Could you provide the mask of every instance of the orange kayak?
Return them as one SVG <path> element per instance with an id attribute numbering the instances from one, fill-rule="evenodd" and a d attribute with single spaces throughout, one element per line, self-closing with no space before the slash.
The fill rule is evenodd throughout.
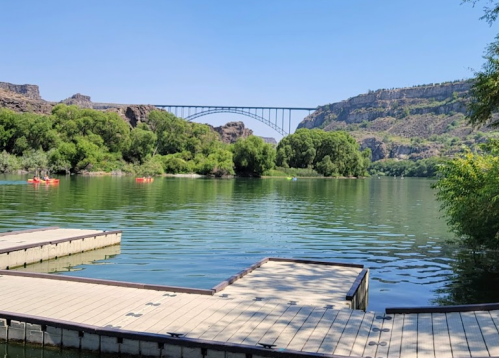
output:
<path id="1" fill-rule="evenodd" d="M 57 184 L 59 183 L 59 179 L 51 179 L 45 180 L 39 179 L 41 180 L 28 179 L 28 183 L 37 184 Z"/>
<path id="2" fill-rule="evenodd" d="M 136 178 L 136 180 L 135 178 L 136 182 L 151 182 L 155 179 L 151 178 L 148 178 L 142 177 L 140 178 Z"/>

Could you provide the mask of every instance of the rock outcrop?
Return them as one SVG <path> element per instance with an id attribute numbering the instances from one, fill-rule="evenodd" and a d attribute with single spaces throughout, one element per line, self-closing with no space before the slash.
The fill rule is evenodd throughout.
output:
<path id="1" fill-rule="evenodd" d="M 5 82 L 0 82 L 0 89 L 1 89 L 23 95 L 25 97 L 35 100 L 42 100 L 42 99 L 39 92 L 39 87 L 36 85 L 26 84 L 22 85 L 18 85 Z"/>
<path id="2" fill-rule="evenodd" d="M 53 107 L 52 103 L 41 100 L 32 99 L 20 94 L 11 91 L 0 89 L 0 108 L 6 108 L 16 112 L 20 112 L 23 113 L 28 112 L 40 114 L 50 114 Z"/>
<path id="3" fill-rule="evenodd" d="M 223 126 L 217 127 L 212 127 L 216 132 L 220 134 L 222 141 L 226 143 L 232 143 L 236 142 L 240 138 L 246 138 L 253 134 L 252 130 L 245 128 L 244 122 L 229 122 Z"/>
<path id="4" fill-rule="evenodd" d="M 152 105 L 123 105 L 118 107 L 108 107 L 107 110 L 109 111 L 113 111 L 117 113 L 128 123 L 133 127 L 135 127 L 140 123 L 147 123 L 147 119 L 150 112 L 159 109 Z"/>
<path id="5" fill-rule="evenodd" d="M 463 144 L 473 146 L 473 129 L 465 119 L 468 94 L 472 81 L 456 81 L 444 83 L 397 89 L 372 91 L 341 102 L 321 106 L 299 124 L 298 128 L 320 128 L 326 131 L 339 130 L 347 131 L 358 140 L 362 149 L 371 148 L 373 161 L 390 158 L 401 159 L 421 159 L 439 155 L 451 155 L 456 152 L 455 148 Z M 489 132 L 490 128 L 480 128 L 480 132 Z"/>
<path id="6" fill-rule="evenodd" d="M 67 105 L 75 105 L 81 108 L 86 108 L 93 109 L 94 105 L 91 100 L 91 97 L 78 93 L 60 102 L 61 103 L 63 103 Z"/>

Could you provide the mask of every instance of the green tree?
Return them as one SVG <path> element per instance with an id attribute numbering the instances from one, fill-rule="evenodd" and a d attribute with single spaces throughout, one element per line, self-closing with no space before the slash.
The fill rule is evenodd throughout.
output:
<path id="1" fill-rule="evenodd" d="M 475 250 L 483 248 L 490 248 L 495 249 L 499 248 L 499 142 L 494 142 L 485 150 L 489 150 L 484 154 L 474 154 L 470 152 L 441 166 L 439 170 L 441 177 L 433 186 L 437 191 L 437 198 L 440 202 L 448 223 L 452 230 L 460 237 L 463 244 Z"/>
<path id="2" fill-rule="evenodd" d="M 142 163 L 146 161 L 153 153 L 157 145 L 157 138 L 156 134 L 149 130 L 145 124 L 140 124 L 131 131 L 131 143 L 128 150 L 125 153 L 125 158 L 129 161 L 133 162 Z"/>
<path id="3" fill-rule="evenodd" d="M 271 145 L 264 142 L 262 138 L 255 136 L 250 136 L 245 139 L 240 139 L 235 143 L 231 147 L 233 154 L 235 170 L 236 174 L 260 177 L 265 171 L 273 168 L 276 155 L 275 149 Z"/>

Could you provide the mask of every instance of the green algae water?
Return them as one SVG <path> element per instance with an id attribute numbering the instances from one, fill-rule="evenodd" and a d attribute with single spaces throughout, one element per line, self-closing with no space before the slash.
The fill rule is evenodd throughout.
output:
<path id="1" fill-rule="evenodd" d="M 369 310 L 380 311 L 387 307 L 499 301 L 499 294 L 489 282 L 495 276 L 477 277 L 470 268 L 477 262 L 455 258 L 456 248 L 445 243 L 452 238 L 439 212 L 430 181 L 425 179 L 375 178 L 352 180 L 326 179 L 221 179 L 157 178 L 151 183 L 136 183 L 132 177 L 61 177 L 59 185 L 34 185 L 26 183 L 27 176 L 1 175 L 0 180 L 0 231 L 16 230 L 45 226 L 106 230 L 123 229 L 121 247 L 75 261 L 62 259 L 50 267 L 30 269 L 75 276 L 200 288 L 209 288 L 267 256 L 298 258 L 363 264 L 370 269 Z M 466 296 L 459 296 L 458 292 L 466 292 Z"/>

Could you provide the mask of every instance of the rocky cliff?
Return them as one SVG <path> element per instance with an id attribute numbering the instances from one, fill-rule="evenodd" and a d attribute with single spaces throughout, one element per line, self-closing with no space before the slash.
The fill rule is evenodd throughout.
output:
<path id="1" fill-rule="evenodd" d="M 19 94 L 20 94 L 30 99 L 35 100 L 40 100 L 42 99 L 39 92 L 39 87 L 36 85 L 26 84 L 22 85 L 18 85 L 5 82 L 0 82 L 0 89 L 1 89 Z"/>
<path id="2" fill-rule="evenodd" d="M 220 134 L 222 141 L 226 143 L 232 143 L 236 142 L 240 138 L 246 138 L 253 134 L 253 130 L 246 128 L 243 122 L 239 121 L 240 122 L 230 122 L 222 126 L 216 127 L 212 127 L 216 132 Z"/>
<path id="3" fill-rule="evenodd" d="M 440 155 L 449 155 L 456 151 L 456 147 L 462 144 L 471 146 L 484 138 L 490 130 L 482 127 L 479 132 L 474 132 L 465 119 L 469 90 L 472 84 L 469 80 L 396 89 L 371 91 L 341 102 L 321 106 L 299 124 L 298 128 L 320 128 L 326 131 L 337 130 L 346 130 L 358 140 L 362 148 L 370 148 L 373 154 L 373 161 L 389 158 L 410 159 L 420 159 Z"/>

